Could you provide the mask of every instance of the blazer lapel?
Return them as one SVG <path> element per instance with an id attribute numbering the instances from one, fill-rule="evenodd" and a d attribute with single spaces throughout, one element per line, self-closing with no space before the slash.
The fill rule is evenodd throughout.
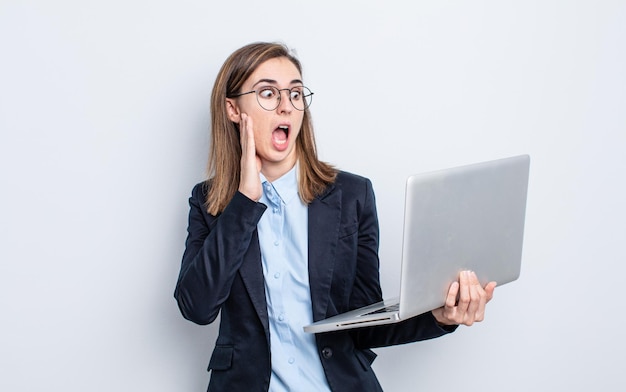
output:
<path id="1" fill-rule="evenodd" d="M 308 208 L 308 262 L 309 280 L 314 322 L 325 318 L 330 295 L 330 291 L 333 272 L 341 213 L 341 190 L 331 186 L 324 195 L 313 200 Z"/>
<path id="2" fill-rule="evenodd" d="M 259 241 L 257 231 L 255 230 L 252 237 L 249 249 L 245 255 L 244 260 L 239 270 L 241 276 L 257 314 L 266 332 L 266 335 L 269 336 L 269 325 L 266 300 L 264 282 Z"/>

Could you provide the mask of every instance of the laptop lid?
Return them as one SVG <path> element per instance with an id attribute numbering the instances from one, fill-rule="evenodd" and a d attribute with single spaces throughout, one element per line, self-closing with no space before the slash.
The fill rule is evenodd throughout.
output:
<path id="1" fill-rule="evenodd" d="M 528 154 L 512 157 L 413 175 L 407 179 L 406 186 L 399 310 L 391 313 L 380 313 L 376 309 L 392 305 L 390 300 L 316 322 L 304 328 L 306 332 L 320 332 L 397 322 L 443 306 L 449 286 L 462 270 L 474 270 L 483 284 L 495 280 L 499 286 L 516 280 L 520 273 L 530 158 Z"/>
<path id="2" fill-rule="evenodd" d="M 410 176 L 407 180 L 401 281 L 400 286 L 400 318 L 404 319 L 443 306 L 449 286 L 462 270 L 474 270 L 483 285 L 494 280 L 499 286 L 518 279 L 520 274 L 530 158 L 527 154 Z"/>

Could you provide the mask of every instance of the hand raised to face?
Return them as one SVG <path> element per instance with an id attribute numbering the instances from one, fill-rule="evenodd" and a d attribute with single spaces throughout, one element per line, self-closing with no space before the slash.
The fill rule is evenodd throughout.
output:
<path id="1" fill-rule="evenodd" d="M 240 141 L 242 150 L 241 165 L 241 171 L 239 191 L 251 200 L 258 201 L 262 195 L 262 191 L 259 174 L 262 166 L 261 161 L 256 152 L 252 119 L 246 113 L 241 113 L 241 120 L 239 124 L 240 132 Z"/>

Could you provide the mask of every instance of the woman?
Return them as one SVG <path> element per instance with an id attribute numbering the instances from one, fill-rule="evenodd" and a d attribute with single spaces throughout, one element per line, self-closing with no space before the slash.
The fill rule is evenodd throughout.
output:
<path id="1" fill-rule="evenodd" d="M 492 298 L 495 282 L 482 287 L 473 273 L 462 273 L 458 282 L 452 284 L 444 307 L 397 324 L 312 335 L 303 332 L 303 325 L 346 311 L 380 301 L 382 297 L 379 279 L 378 240 L 379 231 L 373 189 L 368 179 L 340 171 L 318 160 L 309 109 L 312 93 L 303 85 L 301 64 L 284 45 L 271 43 L 253 43 L 235 51 L 226 61 L 218 74 L 211 98 L 212 137 L 209 164 L 210 179 L 194 187 L 190 201 L 188 235 L 175 295 L 184 317 L 198 324 L 212 323 L 221 311 L 219 335 L 209 365 L 211 372 L 209 391 L 381 391 L 380 386 L 370 366 L 376 355 L 369 348 L 400 344 L 438 337 L 454 330 L 458 324 L 470 325 L 483 319 L 486 302 Z"/>

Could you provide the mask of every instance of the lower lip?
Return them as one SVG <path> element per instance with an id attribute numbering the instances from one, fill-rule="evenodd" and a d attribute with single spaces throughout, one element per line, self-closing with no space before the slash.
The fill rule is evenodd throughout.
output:
<path id="1" fill-rule="evenodd" d="M 288 140 L 286 139 L 287 140 L 279 141 L 273 140 L 273 145 L 275 149 L 279 151 L 283 151 L 287 149 L 288 145 Z"/>
<path id="2" fill-rule="evenodd" d="M 280 139 L 275 137 L 275 135 L 273 135 L 272 139 L 272 143 L 274 148 L 279 151 L 283 151 L 287 149 L 289 144 L 289 140 L 288 136 L 283 139 L 282 136 L 282 132 L 278 132 L 276 133 L 282 137 Z"/>

